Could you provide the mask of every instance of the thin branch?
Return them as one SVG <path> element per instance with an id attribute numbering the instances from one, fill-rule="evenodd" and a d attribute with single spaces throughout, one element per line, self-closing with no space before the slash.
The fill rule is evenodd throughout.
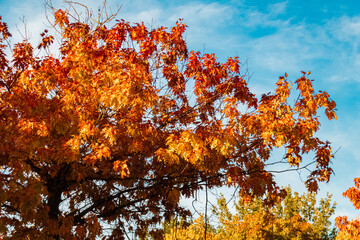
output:
<path id="1" fill-rule="evenodd" d="M 204 222 L 205 226 L 203 227 L 205 227 L 204 234 L 204 240 L 208 239 L 207 238 L 207 226 L 208 220 L 207 213 L 208 197 L 208 183 L 206 180 L 205 187 L 205 194 L 206 198 L 205 205 L 205 213 Z"/>
<path id="2" fill-rule="evenodd" d="M 18 212 L 16 213 L 21 214 L 20 210 L 18 210 L 18 209 L 7 204 L 2 204 L 2 206 L 7 208 L 12 212 Z"/>

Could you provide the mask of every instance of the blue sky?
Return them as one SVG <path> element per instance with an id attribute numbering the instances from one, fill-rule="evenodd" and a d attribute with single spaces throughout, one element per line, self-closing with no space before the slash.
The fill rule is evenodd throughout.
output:
<path id="1" fill-rule="evenodd" d="M 322 116 L 322 128 L 318 135 L 331 141 L 334 150 L 341 148 L 336 154 L 332 164 L 335 174 L 328 184 L 321 184 L 320 196 L 325 196 L 330 191 L 338 205 L 335 215 L 347 215 L 353 217 L 360 215 L 354 209 L 349 201 L 340 195 L 349 187 L 353 185 L 353 179 L 360 176 L 360 7 L 360 1 L 352 0 L 337 1 L 333 0 L 290 0 L 286 1 L 264 0 L 193 1 L 127 0 L 108 0 L 110 6 L 123 5 L 118 17 L 130 21 L 142 21 L 149 26 L 173 26 L 179 17 L 189 26 L 186 35 L 189 49 L 215 53 L 220 60 L 224 60 L 228 57 L 238 55 L 241 62 L 246 62 L 251 75 L 250 88 L 256 93 L 268 92 L 274 89 L 277 78 L 287 72 L 292 81 L 301 76 L 301 71 L 312 71 L 310 77 L 315 80 L 314 84 L 317 89 L 327 91 L 337 103 L 338 120 L 329 122 Z M 6 1 L 0 0 L 0 14 L 9 25 L 12 32 L 17 33 L 15 23 L 22 29 L 22 25 L 19 17 L 26 16 L 27 27 L 35 40 L 45 24 L 43 1 L 17 0 Z M 304 187 L 297 173 L 280 175 L 277 178 L 280 185 L 291 184 L 296 191 L 303 191 Z M 88 0 L 87 5 L 96 8 L 99 1 Z M 55 6 L 65 6 L 62 1 L 52 0 Z M 14 39 L 20 39 L 19 34 L 14 34 Z"/>

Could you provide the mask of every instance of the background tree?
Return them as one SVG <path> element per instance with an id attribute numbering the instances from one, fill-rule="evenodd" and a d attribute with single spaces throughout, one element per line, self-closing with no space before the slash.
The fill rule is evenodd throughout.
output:
<path id="1" fill-rule="evenodd" d="M 186 240 L 203 240 L 206 233 L 206 239 L 214 239 L 216 235 L 216 230 L 213 226 L 208 223 L 205 223 L 204 216 L 200 216 L 193 221 L 186 221 L 186 219 L 180 218 L 174 218 L 167 222 L 163 222 L 164 234 L 164 239 L 169 240 L 185 239 Z M 205 230 L 205 225 L 207 226 Z"/>
<path id="2" fill-rule="evenodd" d="M 340 231 L 338 235 L 337 240 L 346 240 L 344 239 L 352 240 L 356 240 L 360 239 L 360 222 L 359 218 L 354 219 L 349 221 L 347 216 L 338 216 L 335 220 L 335 224 L 338 228 Z M 353 204 L 356 209 L 360 209 L 360 178 L 354 178 L 355 186 L 356 187 L 352 187 L 343 193 L 343 196 L 349 198 L 350 200 Z"/>
<path id="3" fill-rule="evenodd" d="M 324 240 L 335 239 L 336 234 L 336 230 L 331 223 L 330 218 L 334 213 L 335 207 L 335 203 L 331 203 L 331 194 L 317 202 L 315 193 L 307 193 L 300 196 L 298 193 L 292 193 L 289 187 L 286 190 L 287 194 L 285 198 L 273 206 L 267 207 L 261 198 L 257 197 L 247 203 L 240 198 L 236 206 L 236 214 L 232 214 L 224 197 L 219 197 L 217 206 L 213 209 L 216 217 L 213 226 L 208 227 L 207 239 L 217 240 L 226 239 L 254 240 L 267 239 L 271 239 L 288 240 L 292 239 L 317 240 Z M 189 227 L 184 224 L 173 225 L 166 232 L 165 238 L 169 240 L 178 239 L 204 239 L 204 222 L 202 216 L 193 222 Z"/>
<path id="4" fill-rule="evenodd" d="M 323 106 L 328 119 L 335 118 L 335 104 L 326 92 L 316 92 L 305 72 L 295 83 L 297 97 L 295 101 L 288 100 L 292 83 L 285 76 L 278 79 L 274 93 L 263 94 L 260 100 L 249 90 L 245 77 L 241 75 L 238 58 L 230 58 L 224 63 L 219 63 L 214 54 L 189 53 L 183 37 L 186 25 L 180 21 L 169 30 L 163 27 L 149 29 L 142 23 L 131 24 L 121 19 L 112 24 L 113 15 L 103 20 L 100 14 L 98 19 L 85 7 L 88 13 L 83 20 L 77 10 L 54 10 L 53 30 L 58 32 L 54 38 L 46 29 L 41 35 L 42 40 L 35 48 L 27 39 L 7 49 L 7 42 L 11 36 L 6 24 L 0 20 L 0 172 L 0 233 L 4 239 L 71 239 L 75 237 L 93 239 L 97 236 L 122 239 L 128 231 L 134 231 L 141 238 L 145 237 L 149 226 L 171 218 L 174 213 L 185 215 L 190 213 L 179 206 L 180 196 L 190 197 L 199 189 L 226 185 L 239 187 L 241 195 L 246 198 L 267 194 L 266 204 L 274 202 L 284 193 L 275 183 L 273 174 L 266 166 L 286 161 L 297 170 L 315 164 L 305 184 L 310 190 L 317 191 L 317 181 L 329 181 L 332 170 L 329 165 L 332 156 L 330 142 L 321 140 L 314 135 L 320 126 L 318 111 Z M 277 162 L 269 162 L 272 149 L 280 147 L 286 148 L 286 156 Z M 302 155 L 314 151 L 314 162 L 303 161 Z M 60 44 L 58 52 L 51 53 L 55 37 Z"/>

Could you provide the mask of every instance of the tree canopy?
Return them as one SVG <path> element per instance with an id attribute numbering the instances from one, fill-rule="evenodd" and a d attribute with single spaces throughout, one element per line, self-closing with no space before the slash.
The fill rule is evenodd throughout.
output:
<path id="1" fill-rule="evenodd" d="M 331 194 L 317 202 L 315 193 L 308 193 L 300 195 L 292 192 L 289 186 L 286 190 L 286 197 L 272 206 L 265 206 L 261 197 L 255 197 L 251 202 L 245 203 L 241 197 L 235 205 L 236 212 L 234 215 L 229 208 L 226 200 L 223 196 L 218 199 L 218 204 L 213 209 L 212 225 L 207 226 L 207 239 L 212 240 L 232 239 L 247 240 L 275 239 L 280 240 L 302 239 L 305 240 L 326 240 L 335 239 L 337 233 L 335 228 L 331 226 L 330 218 L 334 213 L 336 204 L 331 202 Z M 173 221 L 165 224 L 165 239 L 171 240 L 180 239 L 204 239 L 205 224 L 202 216 L 190 224 L 184 224 L 187 222 Z"/>
<path id="2" fill-rule="evenodd" d="M 82 19 L 68 10 L 54 10 L 54 20 L 51 31 L 44 30 L 39 45 L 34 45 L 27 39 L 13 45 L 7 44 L 11 36 L 6 23 L 0 20 L 0 234 L 4 239 L 81 239 L 95 239 L 98 235 L 110 239 L 123 239 L 127 231 L 135 231 L 140 238 L 145 236 L 149 227 L 177 214 L 188 215 L 189 211 L 179 206 L 180 196 L 191 197 L 197 190 L 227 185 L 239 187 L 242 198 L 266 195 L 265 204 L 277 202 L 286 192 L 277 186 L 273 172 L 266 166 L 286 162 L 294 168 L 312 167 L 306 183 L 309 190 L 317 191 L 319 181 L 328 181 L 333 171 L 329 165 L 332 155 L 330 143 L 315 136 L 320 127 L 319 109 L 323 107 L 329 120 L 336 118 L 335 104 L 326 92 L 315 90 L 305 71 L 293 84 L 286 74 L 277 80 L 274 92 L 258 97 L 250 91 L 246 77 L 242 74 L 239 60 L 236 56 L 222 63 L 212 54 L 189 51 L 183 36 L 187 25 L 180 20 L 170 29 L 163 27 L 149 28 L 143 23 L 130 23 L 124 20 L 111 21 L 113 17 L 95 20 L 90 17 Z M 285 156 L 277 162 L 271 161 L 270 156 L 273 150 L 282 147 L 287 150 Z M 302 155 L 313 152 L 313 162 Z M 58 51 L 52 52 L 57 41 L 60 45 Z"/>

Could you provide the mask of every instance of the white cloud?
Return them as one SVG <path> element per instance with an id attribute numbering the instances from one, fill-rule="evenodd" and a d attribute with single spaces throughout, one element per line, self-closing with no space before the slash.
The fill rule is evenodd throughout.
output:
<path id="1" fill-rule="evenodd" d="M 359 39 L 360 37 L 360 16 L 348 17 L 350 16 L 342 16 L 342 17 L 329 21 L 328 25 L 329 29 L 335 38 L 336 38 L 342 41 L 347 41 L 351 43 L 353 43 L 355 39 Z"/>
<path id="2" fill-rule="evenodd" d="M 130 16 L 125 20 L 132 22 L 144 22 L 144 24 L 150 24 L 154 22 L 155 21 L 156 23 L 156 20 L 161 18 L 163 14 L 163 11 L 160 9 L 150 9 L 148 10 L 139 12 L 139 13 L 135 15 Z"/>
<path id="3" fill-rule="evenodd" d="M 285 12 L 287 8 L 288 1 L 283 1 L 285 2 L 282 2 L 271 4 L 267 7 L 268 10 L 271 15 L 275 15 L 276 16 L 280 14 L 285 13 Z"/>
<path id="4" fill-rule="evenodd" d="M 215 27 L 223 23 L 228 20 L 231 14 L 232 10 L 228 6 L 217 3 L 206 4 L 197 2 L 193 2 L 186 5 L 176 7 L 170 19 L 174 21 L 180 17 L 186 19 L 189 23 L 189 24 L 193 23 L 193 24 L 198 26 L 204 24 L 211 25 Z"/>

